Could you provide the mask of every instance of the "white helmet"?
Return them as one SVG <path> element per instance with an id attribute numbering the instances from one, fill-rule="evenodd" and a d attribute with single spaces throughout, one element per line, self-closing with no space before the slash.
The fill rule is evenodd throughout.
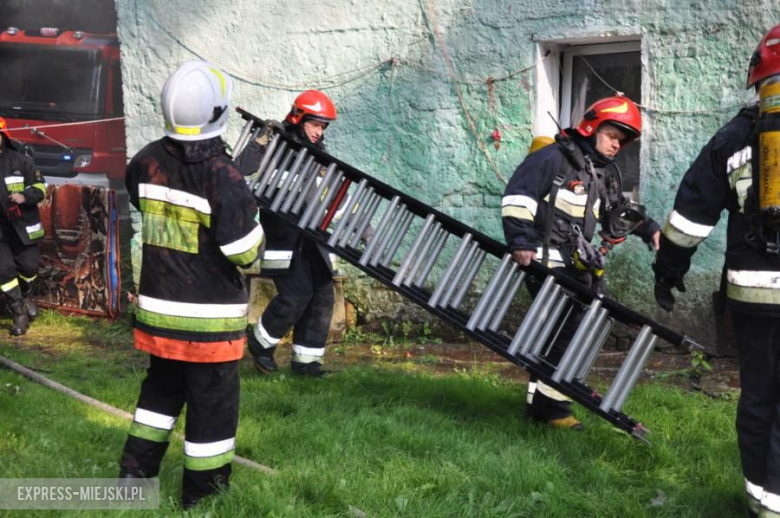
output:
<path id="1" fill-rule="evenodd" d="M 165 125 L 165 132 L 167 136 L 180 141 L 192 141 L 209 139 L 223 134 L 228 128 L 228 107 L 233 85 L 232 78 L 222 72 L 213 64 L 203 61 L 190 61 L 182 64 L 167 80 L 162 90 L 161 101 Z"/>

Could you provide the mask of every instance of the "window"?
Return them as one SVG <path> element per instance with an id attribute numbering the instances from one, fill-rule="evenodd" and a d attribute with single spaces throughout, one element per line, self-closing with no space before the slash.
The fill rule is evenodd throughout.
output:
<path id="1" fill-rule="evenodd" d="M 109 82 L 112 95 L 112 109 L 109 115 L 111 117 L 124 117 L 123 90 L 121 65 L 119 60 L 115 60 L 111 62 L 111 69 L 112 77 Z"/>
<path id="2" fill-rule="evenodd" d="M 103 71 L 98 50 L 68 50 L 35 45 L 24 46 L 2 45 L 0 49 L 0 68 L 3 72 L 3 79 L 0 83 L 0 105 L 5 115 L 33 119 L 73 121 L 94 119 L 102 115 L 100 79 Z"/>
<path id="3" fill-rule="evenodd" d="M 550 135 L 557 130 L 546 112 L 556 115 L 562 127 L 570 127 L 580 120 L 587 106 L 599 99 L 613 95 L 619 90 L 635 102 L 641 103 L 641 57 L 639 40 L 610 43 L 595 43 L 590 41 L 586 44 L 564 43 L 551 43 L 540 45 L 540 52 L 553 51 L 540 68 L 537 119 L 541 116 L 551 122 L 537 120 L 535 127 L 536 134 Z M 618 155 L 616 162 L 623 174 L 623 191 L 635 200 L 640 178 L 641 139 L 625 149 Z"/>

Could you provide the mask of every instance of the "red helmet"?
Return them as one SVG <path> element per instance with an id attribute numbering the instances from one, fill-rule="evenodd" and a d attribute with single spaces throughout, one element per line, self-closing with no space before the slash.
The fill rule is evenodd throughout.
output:
<path id="1" fill-rule="evenodd" d="M 287 115 L 286 120 L 292 124 L 298 124 L 307 120 L 316 120 L 321 122 L 328 123 L 336 119 L 337 115 L 335 107 L 330 98 L 324 93 L 317 90 L 307 90 L 300 94 L 295 100 L 289 114 Z"/>
<path id="2" fill-rule="evenodd" d="M 628 137 L 621 143 L 621 148 L 640 136 L 641 132 L 641 115 L 636 104 L 628 98 L 623 96 L 615 96 L 602 99 L 594 103 L 588 108 L 579 124 L 574 128 L 579 134 L 585 137 L 589 137 L 594 134 L 603 123 L 608 122 L 626 132 Z"/>
<path id="3" fill-rule="evenodd" d="M 765 34 L 750 59 L 746 88 L 750 88 L 760 81 L 776 74 L 780 74 L 780 25 L 777 25 Z"/>

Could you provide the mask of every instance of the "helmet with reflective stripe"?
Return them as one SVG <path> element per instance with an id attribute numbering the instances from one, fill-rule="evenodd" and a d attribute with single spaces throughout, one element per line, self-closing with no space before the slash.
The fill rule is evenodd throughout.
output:
<path id="1" fill-rule="evenodd" d="M 621 148 L 641 135 L 641 115 L 636 104 L 628 98 L 623 96 L 615 96 L 602 99 L 592 104 L 586 111 L 582 119 L 574 129 L 581 135 L 585 137 L 591 137 L 603 123 L 609 123 L 626 132 L 627 137 L 621 144 Z"/>
<path id="2" fill-rule="evenodd" d="M 324 93 L 317 90 L 307 90 L 302 93 L 296 98 L 290 111 L 286 118 L 288 122 L 294 125 L 310 120 L 316 120 L 321 122 L 328 123 L 336 119 L 337 115 L 335 107 L 330 98 Z"/>
<path id="3" fill-rule="evenodd" d="M 233 87 L 232 78 L 221 71 L 214 64 L 197 60 L 184 63 L 168 78 L 163 88 L 161 99 L 162 109 L 165 122 L 165 132 L 167 136 L 180 141 L 191 141 L 204 140 L 224 134 L 228 125 L 228 107 Z"/>
<path id="4" fill-rule="evenodd" d="M 765 34 L 750 59 L 746 87 L 749 88 L 753 86 L 757 83 L 773 75 L 780 74 L 780 25 L 777 25 Z"/>

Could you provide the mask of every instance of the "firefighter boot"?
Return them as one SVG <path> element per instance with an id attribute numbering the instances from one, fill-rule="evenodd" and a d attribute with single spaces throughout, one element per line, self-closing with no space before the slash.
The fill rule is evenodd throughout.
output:
<path id="1" fill-rule="evenodd" d="M 526 404 L 526 415 L 531 419 L 557 429 L 568 429 L 577 431 L 581 431 L 585 428 L 580 421 L 573 416 L 571 409 L 571 402 L 561 394 L 547 386 L 541 381 L 532 382 L 529 385 L 528 396 Z M 546 393 L 542 393 L 539 389 L 539 385 Z"/>
<path id="2" fill-rule="evenodd" d="M 29 324 L 29 319 L 23 299 L 19 298 L 12 301 L 9 306 L 13 317 L 13 323 L 9 333 L 14 336 L 20 336 L 26 334 Z"/>
<path id="3" fill-rule="evenodd" d="M 255 336 L 253 326 L 247 327 L 247 342 L 248 348 L 253 359 L 253 363 L 255 367 L 260 373 L 269 374 L 278 370 L 278 365 L 274 358 L 275 347 L 267 348 L 263 347 Z"/>
<path id="4" fill-rule="evenodd" d="M 291 366 L 292 374 L 302 376 L 319 377 L 323 377 L 331 375 L 333 371 L 323 370 L 320 362 L 303 363 L 292 361 Z"/>
<path id="5" fill-rule="evenodd" d="M 35 303 L 31 298 L 24 298 L 24 305 L 30 324 L 39 316 L 40 311 L 38 307 Z"/>
<path id="6" fill-rule="evenodd" d="M 38 307 L 32 299 L 32 282 L 35 276 L 28 278 L 20 274 L 19 279 L 21 292 L 24 300 L 24 304 L 30 323 L 31 323 L 38 317 L 40 312 Z"/>

